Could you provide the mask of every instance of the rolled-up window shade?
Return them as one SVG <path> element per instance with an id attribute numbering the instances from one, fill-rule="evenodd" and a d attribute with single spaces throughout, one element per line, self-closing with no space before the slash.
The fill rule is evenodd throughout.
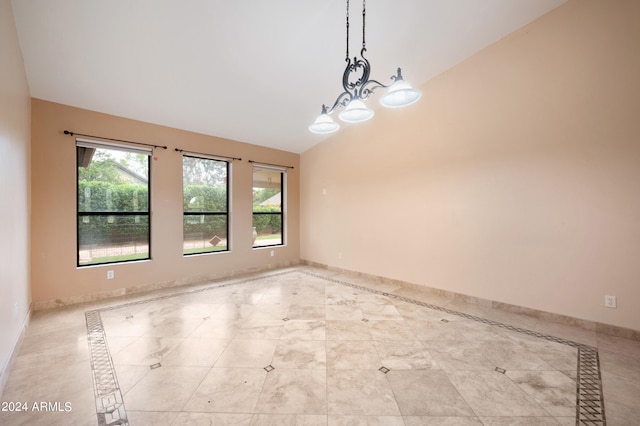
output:
<path id="1" fill-rule="evenodd" d="M 116 150 L 138 154 L 146 155 L 150 156 L 152 153 L 152 148 L 150 147 L 139 146 L 114 143 L 97 141 L 91 140 L 86 139 L 76 138 L 76 146 L 78 147 L 98 149 L 107 149 Z"/>
<path id="2" fill-rule="evenodd" d="M 253 167 L 256 169 L 273 170 L 271 171 L 287 172 L 287 167 L 285 166 L 280 166 L 267 164 L 263 164 L 255 162 L 253 162 Z"/>

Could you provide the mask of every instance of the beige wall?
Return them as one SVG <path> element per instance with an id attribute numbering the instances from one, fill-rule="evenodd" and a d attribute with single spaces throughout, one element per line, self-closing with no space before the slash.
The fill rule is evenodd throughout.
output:
<path id="1" fill-rule="evenodd" d="M 251 270 L 290 264 L 299 261 L 299 155 L 135 121 L 33 99 L 32 108 L 32 292 L 35 306 L 42 306 L 41 302 L 59 298 L 66 301 L 85 300 L 87 294 L 112 294 L 119 289 L 151 285 L 166 285 L 188 283 Z M 80 133 L 168 146 L 168 150 L 156 149 L 153 154 L 151 175 L 152 207 L 152 261 L 77 268 L 76 263 L 76 205 L 75 138 L 63 134 L 64 129 Z M 231 224 L 232 252 L 182 257 L 182 158 L 175 148 L 198 152 L 238 157 L 243 159 L 232 163 Z M 287 245 L 268 249 L 252 249 L 252 169 L 247 160 L 295 166 L 288 174 Z M 107 281 L 106 270 L 113 270 L 116 278 Z"/>
<path id="2" fill-rule="evenodd" d="M 5 369 L 28 318 L 30 302 L 29 283 L 29 200 L 30 108 L 29 90 L 13 17 L 13 12 L 10 0 L 0 0 L 0 230 L 0 394 L 6 380 Z"/>
<path id="3" fill-rule="evenodd" d="M 343 128 L 338 134 L 304 153 L 301 160 L 301 259 L 574 317 L 640 330 L 640 48 L 640 2 L 633 0 L 572 0 L 424 85 L 421 103 L 399 110 L 379 110 L 370 122 Z M 604 294 L 618 296 L 618 309 L 604 308 Z"/>

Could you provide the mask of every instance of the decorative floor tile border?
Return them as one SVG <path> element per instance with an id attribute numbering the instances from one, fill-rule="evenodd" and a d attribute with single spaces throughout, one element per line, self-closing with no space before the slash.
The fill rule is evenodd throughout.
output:
<path id="1" fill-rule="evenodd" d="M 249 278 L 165 295 L 86 312 L 87 335 L 90 352 L 90 359 L 94 385 L 97 417 L 99 426 L 129 425 L 124 404 L 101 318 L 101 312 L 173 298 L 188 294 L 194 294 L 263 280 L 294 273 L 298 273 L 367 292 L 376 294 L 489 325 L 572 347 L 577 349 L 576 425 L 606 425 L 606 419 L 598 352 L 594 347 L 557 337 L 483 318 L 386 292 L 381 291 L 303 270 L 289 270 L 283 272 Z"/>

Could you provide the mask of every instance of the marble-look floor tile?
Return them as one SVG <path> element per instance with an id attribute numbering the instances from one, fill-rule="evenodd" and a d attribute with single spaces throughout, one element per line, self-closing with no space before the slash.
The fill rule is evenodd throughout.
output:
<path id="1" fill-rule="evenodd" d="M 395 396 L 398 405 L 403 416 L 473 416 L 474 412 L 450 381 L 445 373 L 440 371 L 392 370 L 387 375 Z"/>
<path id="2" fill-rule="evenodd" d="M 162 365 L 167 366 L 197 366 L 210 367 L 214 365 L 220 355 L 225 349 L 229 343 L 229 339 L 214 339 L 188 338 L 179 343 L 176 347 L 171 350 L 162 361 Z"/>
<path id="3" fill-rule="evenodd" d="M 576 382 L 559 371 L 507 371 L 505 374 L 517 384 L 543 408 L 551 415 L 557 417 L 565 417 L 575 415 L 576 405 Z"/>
<path id="4" fill-rule="evenodd" d="M 620 376 L 610 373 L 606 371 L 602 371 L 602 387 L 605 397 L 605 401 L 613 402 L 632 408 L 638 408 L 638 401 L 640 401 L 640 383 L 628 377 Z"/>
<path id="5" fill-rule="evenodd" d="M 117 378 L 121 393 L 125 394 L 149 373 L 152 371 L 149 366 L 141 365 L 118 365 L 116 368 Z"/>
<path id="6" fill-rule="evenodd" d="M 410 341 L 398 343 L 396 342 L 383 341 L 381 342 L 374 342 L 380 361 L 383 366 L 392 370 L 428 370 L 441 369 L 430 354 L 420 342 L 416 341 L 412 342 Z"/>
<path id="7" fill-rule="evenodd" d="M 400 321 L 396 320 L 373 320 L 366 323 L 369 325 L 369 329 L 374 340 L 383 341 L 390 341 L 417 340 L 409 325 L 403 320 Z"/>
<path id="8" fill-rule="evenodd" d="M 484 424 L 476 417 L 444 417 L 436 416 L 438 417 L 418 416 L 404 416 L 404 425 L 407 426 L 481 426 Z"/>
<path id="9" fill-rule="evenodd" d="M 119 351 L 111 354 L 115 365 L 144 365 L 149 366 L 163 361 L 166 356 L 176 347 L 183 342 L 184 339 L 164 337 L 139 337 L 130 344 L 124 347 Z"/>
<path id="10" fill-rule="evenodd" d="M 539 357 L 531 352 L 526 347 L 515 342 L 503 341 L 482 341 L 478 343 L 478 348 L 483 355 L 496 366 L 508 371 L 513 370 L 553 370 L 553 368 Z"/>
<path id="11" fill-rule="evenodd" d="M 291 320 L 326 320 L 325 305 L 320 306 L 314 305 L 291 305 L 291 306 L 286 316 Z"/>
<path id="12" fill-rule="evenodd" d="M 377 369 L 382 366 L 381 362 L 377 354 L 376 347 L 373 341 L 326 341 L 326 354 L 327 368 L 343 370 L 352 369 Z"/>
<path id="13" fill-rule="evenodd" d="M 432 321 L 432 320 L 437 321 L 445 320 L 450 321 L 459 321 L 461 317 L 439 310 L 431 309 L 415 304 L 403 301 L 395 301 L 396 308 L 405 320 Z"/>
<path id="14" fill-rule="evenodd" d="M 205 320 L 202 318 L 191 318 L 169 317 L 165 317 L 152 322 L 151 325 L 143 335 L 149 337 L 181 337 L 185 338 L 190 336 L 193 331 L 199 327 Z"/>
<path id="15" fill-rule="evenodd" d="M 469 371 L 449 371 L 445 374 L 478 416 L 545 416 L 549 415 L 544 409 L 506 376 L 497 372 Z"/>
<path id="16" fill-rule="evenodd" d="M 184 411 L 191 412 L 245 413 L 252 413 L 264 383 L 267 373 L 264 369 L 258 368 L 212 368 L 193 393 L 184 407 Z"/>
<path id="17" fill-rule="evenodd" d="M 189 336 L 191 338 L 225 339 L 231 339 L 235 336 L 246 322 L 248 320 L 242 320 L 227 318 L 221 318 L 217 319 L 209 318 L 201 323 Z"/>
<path id="18" fill-rule="evenodd" d="M 325 370 L 299 369 L 281 369 L 277 368 L 268 373 L 256 406 L 256 413 L 285 414 L 327 415 L 327 380 Z"/>
<path id="19" fill-rule="evenodd" d="M 601 350 L 599 352 L 599 356 L 601 371 L 604 372 L 614 374 L 621 377 L 626 377 L 637 383 L 640 383 L 640 358 L 631 357 L 623 354 Z"/>
<path id="20" fill-rule="evenodd" d="M 279 340 L 253 339 L 233 339 L 227 346 L 214 365 L 216 367 L 235 367 L 258 368 L 263 368 L 271 363 L 275 349 Z"/>
<path id="21" fill-rule="evenodd" d="M 203 307 L 211 307 L 211 309 L 203 309 L 198 312 L 198 317 L 207 318 L 214 320 L 230 320 L 239 321 L 248 318 L 254 309 L 254 305 L 244 304 L 207 304 Z M 186 304 L 187 308 L 191 306 L 190 304 Z"/>
<path id="22" fill-rule="evenodd" d="M 209 370 L 202 367 L 161 367 L 151 371 L 135 385 L 123 396 L 126 408 L 136 411 L 179 411 L 183 408 L 189 397 L 196 389 Z"/>
<path id="23" fill-rule="evenodd" d="M 320 289 L 316 288 L 310 288 L 304 287 L 297 290 L 291 299 L 291 305 L 310 306 L 315 305 L 324 307 L 326 303 L 326 299 L 324 289 L 324 287 Z"/>
<path id="24" fill-rule="evenodd" d="M 599 349 L 608 352 L 617 353 L 634 359 L 640 360 L 640 341 L 636 341 L 599 333 L 597 335 L 597 345 Z"/>
<path id="25" fill-rule="evenodd" d="M 255 306 L 248 317 L 246 319 L 247 322 L 257 325 L 278 325 L 282 319 L 286 317 L 290 308 L 290 304 L 264 304 L 260 304 Z"/>
<path id="26" fill-rule="evenodd" d="M 359 305 L 360 310 L 362 313 L 364 318 L 371 320 L 396 320 L 400 321 L 404 319 L 393 304 L 382 304 L 367 302 L 360 302 Z"/>
<path id="27" fill-rule="evenodd" d="M 304 340 L 280 340 L 276 348 L 271 365 L 278 369 L 321 369 L 326 370 L 326 350 L 324 341 Z"/>
<path id="28" fill-rule="evenodd" d="M 328 415 L 363 415 L 386 416 L 399 416 L 400 412 L 390 385 L 385 374 L 377 370 L 327 370 L 327 391 Z"/>
<path id="29" fill-rule="evenodd" d="M 326 322 L 326 339 L 329 341 L 335 340 L 350 341 L 372 340 L 372 337 L 368 324 L 360 320 L 349 321 L 349 320 L 328 320 Z"/>
<path id="30" fill-rule="evenodd" d="M 506 342 L 514 342 L 507 335 L 503 329 L 492 325 L 466 319 L 460 319 L 452 321 L 451 322 L 452 327 L 461 338 L 465 340 L 472 341 L 497 342 L 501 341 Z"/>
<path id="31" fill-rule="evenodd" d="M 444 322 L 440 319 L 419 320 L 415 319 L 408 319 L 404 321 L 409 327 L 418 340 L 432 341 L 435 340 L 462 340 L 462 336 L 456 331 L 456 327 L 449 322 Z"/>
<path id="32" fill-rule="evenodd" d="M 140 337 L 146 334 L 151 327 L 146 316 L 129 314 L 126 312 L 119 312 L 122 310 L 117 310 L 117 316 L 114 311 L 108 313 L 112 315 L 102 315 L 102 322 L 109 338 L 118 336 L 119 337 Z"/>
<path id="33" fill-rule="evenodd" d="M 90 369 L 85 362 L 63 364 L 45 363 L 41 368 L 34 371 L 26 369 L 13 373 L 2 394 L 2 401 L 25 401 L 29 402 L 48 401 L 66 401 L 70 395 L 92 388 L 93 383 Z"/>
<path id="34" fill-rule="evenodd" d="M 348 305 L 332 304 L 334 305 L 326 305 L 326 320 L 360 320 L 365 317 L 364 313 L 360 309 L 357 304 L 352 306 Z"/>
<path id="35" fill-rule="evenodd" d="M 510 417 L 506 416 L 504 417 L 481 417 L 482 423 L 486 426 L 557 426 L 560 424 L 558 420 L 551 417 Z M 575 425 L 575 417 L 572 424 Z"/>
<path id="36" fill-rule="evenodd" d="M 251 422 L 252 414 L 213 413 L 198 413 L 180 412 L 170 426 L 205 426 L 209 425 L 214 426 L 250 426 Z M 152 424 L 153 426 L 157 425 L 166 424 L 161 422 L 160 422 Z M 131 425 L 137 426 L 137 422 L 131 422 Z"/>
<path id="37" fill-rule="evenodd" d="M 476 343 L 460 340 L 439 340 L 437 341 L 423 341 L 423 345 L 430 354 L 439 367 L 444 370 L 455 371 L 484 371 L 494 370 L 496 366 L 480 351 Z"/>
<path id="38" fill-rule="evenodd" d="M 327 415 L 297 415 L 289 414 L 256 414 L 252 417 L 250 425 L 253 426 L 327 426 Z"/>
<path id="39" fill-rule="evenodd" d="M 606 402 L 606 414 L 607 424 L 613 426 L 619 426 L 636 425 L 640 416 L 640 407 L 637 405 L 632 407 L 612 401 L 613 402 Z"/>
<path id="40" fill-rule="evenodd" d="M 289 320 L 284 323 L 280 337 L 281 340 L 326 340 L 326 328 L 324 320 Z"/>
<path id="41" fill-rule="evenodd" d="M 27 413 L 21 412 L 0 412 L 0 423 L 4 426 L 52 426 L 50 425 L 62 426 L 89 425 L 96 424 L 96 415 L 84 416 L 70 412 L 32 412 Z"/>
<path id="42" fill-rule="evenodd" d="M 539 339 L 530 339 L 528 340 L 521 340 L 521 343 L 525 350 L 536 355 L 539 358 L 556 370 L 571 370 L 575 371 L 577 367 L 577 362 L 578 350 L 574 347 L 551 341 Z"/>
<path id="43" fill-rule="evenodd" d="M 169 411 L 161 412 L 145 411 L 127 410 L 127 417 L 129 421 L 129 424 L 137 426 L 152 426 L 165 424 L 166 425 L 170 425 L 175 424 L 174 421 L 178 415 L 178 413 Z"/>
<path id="44" fill-rule="evenodd" d="M 362 291 L 356 290 L 356 296 L 357 300 L 360 305 L 365 304 L 372 305 L 389 306 L 393 306 L 393 300 L 388 296 L 376 293 L 372 293 L 367 291 Z"/>
<path id="45" fill-rule="evenodd" d="M 330 415 L 328 418 L 328 426 L 404 426 L 406 424 L 401 416 L 354 416 Z"/>
<path id="46" fill-rule="evenodd" d="M 244 323 L 233 338 L 237 339 L 278 339 L 282 336 L 284 322 L 281 321 L 276 325 L 261 326 L 254 323 Z"/>
<path id="47" fill-rule="evenodd" d="M 562 426 L 574 426 L 576 423 L 575 414 L 574 416 L 566 417 L 554 417 L 555 420 Z M 611 423 L 614 424 L 616 423 Z"/>
<path id="48" fill-rule="evenodd" d="M 357 306 L 357 294 L 354 294 L 354 290 L 337 284 L 327 284 L 325 287 L 325 302 L 327 306 L 334 305 L 349 306 L 353 307 Z"/>

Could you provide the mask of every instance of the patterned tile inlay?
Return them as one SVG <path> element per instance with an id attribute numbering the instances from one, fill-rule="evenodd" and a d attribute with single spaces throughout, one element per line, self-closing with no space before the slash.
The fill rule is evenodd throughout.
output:
<path id="1" fill-rule="evenodd" d="M 606 421 L 598 352 L 596 348 L 575 342 L 464 313 L 401 296 L 380 291 L 306 271 L 291 270 L 278 273 L 195 289 L 86 312 L 87 333 L 94 386 L 98 422 L 99 426 L 118 425 L 129 425 L 115 370 L 108 347 L 100 312 L 173 298 L 187 294 L 194 294 L 212 290 L 254 282 L 294 273 L 303 274 L 362 291 L 387 297 L 504 329 L 576 348 L 578 353 L 577 362 L 576 425 L 606 425 Z M 379 370 L 386 374 L 390 370 L 383 366 Z M 264 369 L 270 372 L 274 368 L 269 365 Z M 496 367 L 496 371 L 503 373 L 503 369 Z M 362 321 L 369 321 L 364 317 Z"/>
<path id="2" fill-rule="evenodd" d="M 85 315 L 87 327 L 90 356 L 93 377 L 98 423 L 101 426 L 112 425 L 129 425 L 124 405 L 123 400 L 117 380 L 114 366 L 109 352 L 103 325 L 99 311 L 87 311 Z"/>

